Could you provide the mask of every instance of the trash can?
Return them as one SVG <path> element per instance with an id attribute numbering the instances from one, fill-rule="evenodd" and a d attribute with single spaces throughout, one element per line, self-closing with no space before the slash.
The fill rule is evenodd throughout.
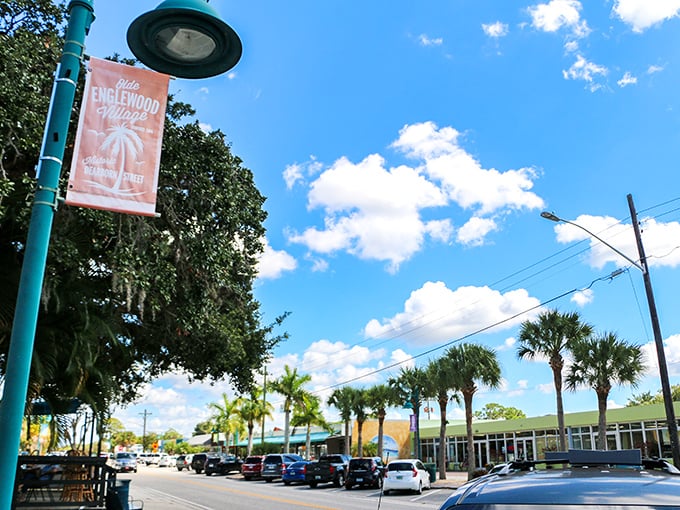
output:
<path id="1" fill-rule="evenodd" d="M 424 463 L 424 465 L 427 470 L 429 474 L 431 484 L 432 482 L 433 484 L 436 480 L 436 464 L 434 463 Z"/>
<path id="2" fill-rule="evenodd" d="M 131 480 L 127 479 L 116 479 L 115 491 L 117 496 L 123 510 L 129 510 L 129 487 Z"/>

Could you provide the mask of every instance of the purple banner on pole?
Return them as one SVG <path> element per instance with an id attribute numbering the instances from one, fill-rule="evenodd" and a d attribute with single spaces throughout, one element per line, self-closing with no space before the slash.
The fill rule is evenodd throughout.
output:
<path id="1" fill-rule="evenodd" d="M 416 425 L 416 416 L 417 415 L 414 414 L 410 415 L 410 429 L 409 427 L 410 432 L 414 432 L 417 430 Z"/>

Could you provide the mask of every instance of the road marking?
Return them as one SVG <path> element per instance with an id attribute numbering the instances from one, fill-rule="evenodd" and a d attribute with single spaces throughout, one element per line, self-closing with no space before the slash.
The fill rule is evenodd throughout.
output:
<path id="1" fill-rule="evenodd" d="M 213 484 L 208 484 L 191 480 L 186 480 L 185 483 L 199 486 L 223 492 L 247 496 L 260 499 L 278 502 L 299 507 L 315 508 L 321 510 L 339 510 L 335 507 L 331 507 L 309 503 L 301 502 L 302 501 L 272 496 L 264 495 L 246 491 L 217 486 Z M 195 506 L 204 510 L 214 510 L 210 508 L 197 505 Z M 157 491 L 162 494 L 166 495 L 171 498 L 182 500 L 171 495 Z M 156 489 L 148 489 L 152 491 Z"/>

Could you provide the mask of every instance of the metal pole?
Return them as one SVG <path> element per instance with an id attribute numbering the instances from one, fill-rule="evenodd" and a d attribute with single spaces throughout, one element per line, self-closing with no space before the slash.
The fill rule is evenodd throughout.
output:
<path id="1" fill-rule="evenodd" d="M 37 182 L 21 274 L 6 368 L 3 396 L 0 405 L 0 510 L 9 510 L 11 505 L 16 471 L 22 421 L 27 393 L 32 354 L 52 223 L 57 205 L 59 180 L 67 135 L 84 48 L 85 37 L 94 18 L 93 0 L 71 0 L 68 7 L 69 18 L 62 55 L 56 73 L 37 173 Z"/>
<path id="2" fill-rule="evenodd" d="M 145 409 L 143 413 L 138 413 L 143 416 L 143 435 L 142 440 L 143 452 L 146 452 L 146 430 L 147 416 L 152 414 Z"/>
<path id="3" fill-rule="evenodd" d="M 674 409 L 666 359 L 661 331 L 651 282 L 636 212 L 632 196 L 628 193 L 627 198 L 638 249 L 651 320 L 658 360 L 659 372 L 669 435 L 672 452 L 673 462 L 676 467 L 680 468 L 680 449 L 678 443 L 678 429 Z"/>

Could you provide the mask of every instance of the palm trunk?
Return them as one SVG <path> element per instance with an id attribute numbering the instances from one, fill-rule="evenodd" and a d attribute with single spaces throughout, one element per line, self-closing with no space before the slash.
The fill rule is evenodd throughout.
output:
<path id="1" fill-rule="evenodd" d="M 363 456 L 362 432 L 363 424 L 365 422 L 357 420 L 357 436 L 358 448 L 357 450 L 359 458 Z"/>
<path id="2" fill-rule="evenodd" d="M 250 456 L 252 453 L 253 439 L 254 423 L 249 421 L 248 426 L 248 441 L 247 452 L 247 456 Z"/>
<path id="3" fill-rule="evenodd" d="M 310 459 L 311 439 L 311 424 L 307 424 L 306 437 L 306 449 L 305 451 L 306 455 L 306 459 L 309 460 Z"/>
<path id="4" fill-rule="evenodd" d="M 286 409 L 285 412 L 284 438 L 284 453 L 289 453 L 290 428 L 290 409 Z"/>
<path id="5" fill-rule="evenodd" d="M 350 443 L 349 424 L 349 420 L 345 420 L 345 442 L 344 453 L 347 455 L 351 454 L 350 453 Z"/>
<path id="6" fill-rule="evenodd" d="M 608 394 L 597 392 L 598 408 L 598 431 L 597 448 L 601 450 L 606 450 L 606 420 L 607 402 L 607 398 Z"/>
<path id="7" fill-rule="evenodd" d="M 566 452 L 568 448 L 567 443 L 564 416 L 562 386 L 562 363 L 560 359 L 560 362 L 551 362 L 550 364 L 553 370 L 554 383 L 556 394 L 556 404 L 558 428 L 560 451 Z"/>
<path id="8" fill-rule="evenodd" d="M 448 401 L 448 395 L 446 394 L 439 398 L 438 400 L 440 408 L 440 423 L 439 446 L 437 454 L 437 461 L 439 465 L 439 480 L 446 480 L 446 422 L 446 408 Z"/>
<path id="9" fill-rule="evenodd" d="M 468 479 L 472 479 L 472 474 L 476 468 L 476 463 L 474 447 L 474 441 L 472 423 L 472 401 L 474 392 L 467 390 L 463 390 L 464 403 L 465 409 L 465 415 L 467 435 L 467 451 L 468 473 Z"/>

